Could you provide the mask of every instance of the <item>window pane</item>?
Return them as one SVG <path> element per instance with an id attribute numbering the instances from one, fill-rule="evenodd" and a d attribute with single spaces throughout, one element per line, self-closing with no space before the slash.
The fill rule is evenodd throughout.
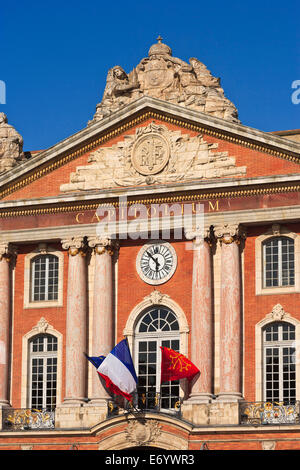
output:
<path id="1" fill-rule="evenodd" d="M 286 237 L 277 237 L 269 240 L 263 245 L 263 256 L 264 278 L 264 286 L 267 287 L 294 286 L 294 240 Z"/>
<path id="2" fill-rule="evenodd" d="M 53 255 L 41 255 L 34 258 L 31 265 L 32 275 L 31 274 L 32 284 L 32 301 L 57 300 L 58 298 L 58 258 Z"/>
<path id="3" fill-rule="evenodd" d="M 137 333 L 138 339 L 136 344 L 137 350 L 137 362 L 138 380 L 139 406 L 148 407 L 157 409 L 159 402 L 161 408 L 173 408 L 179 399 L 179 382 L 166 382 L 161 385 L 160 380 L 161 369 L 160 366 L 161 355 L 160 346 L 164 346 L 179 351 L 179 325 L 175 314 L 170 310 L 165 307 L 153 307 L 144 313 L 137 326 Z"/>
<path id="4" fill-rule="evenodd" d="M 30 379 L 31 401 L 31 407 L 35 409 L 53 409 L 56 404 L 57 369 L 57 339 L 51 335 L 39 335 L 31 340 L 29 349 L 30 353 L 31 374 Z"/>
<path id="5" fill-rule="evenodd" d="M 283 402 L 283 404 L 295 403 L 296 395 L 295 358 L 296 352 L 294 345 L 295 337 L 295 326 L 285 322 L 278 322 L 267 326 L 264 330 L 264 390 L 265 400 Z"/>

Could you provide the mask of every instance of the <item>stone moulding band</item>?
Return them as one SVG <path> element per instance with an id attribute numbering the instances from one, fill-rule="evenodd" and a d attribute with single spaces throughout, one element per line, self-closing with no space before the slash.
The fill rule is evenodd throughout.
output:
<path id="1" fill-rule="evenodd" d="M 210 193 L 194 194 L 175 196 L 160 197 L 148 199 L 142 199 L 128 200 L 126 204 L 129 206 L 137 204 L 155 204 L 189 202 L 202 202 L 218 199 L 230 198 L 247 197 L 271 194 L 298 192 L 300 191 L 300 184 L 298 185 L 288 186 L 277 186 L 275 185 L 271 188 L 265 188 L 225 191 Z M 92 210 L 96 210 L 100 207 L 103 208 L 112 206 L 117 208 L 123 205 L 118 201 L 111 201 L 108 203 L 94 203 L 62 205 L 58 203 L 58 205 L 54 207 L 43 207 L 32 209 L 15 209 L 7 210 L 5 209 L 0 211 L 0 219 L 2 218 L 51 214 Z"/>
<path id="2" fill-rule="evenodd" d="M 57 169 L 82 155 L 96 148 L 111 139 L 117 136 L 138 124 L 152 118 L 178 126 L 196 132 L 201 133 L 244 146 L 253 150 L 259 151 L 293 162 L 299 162 L 299 157 L 291 153 L 281 152 L 265 145 L 254 144 L 246 139 L 239 137 L 235 137 L 226 132 L 216 131 L 208 127 L 199 125 L 180 119 L 171 117 L 158 112 L 148 111 L 121 125 L 90 142 L 76 150 L 49 164 L 45 164 L 38 169 L 33 171 L 25 177 L 20 179 L 16 183 L 8 184 L 6 188 L 0 191 L 0 199 L 20 189 L 36 180 Z"/>

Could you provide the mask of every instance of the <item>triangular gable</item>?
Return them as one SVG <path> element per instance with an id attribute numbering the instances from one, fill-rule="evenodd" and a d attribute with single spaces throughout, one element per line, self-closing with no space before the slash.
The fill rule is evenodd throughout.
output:
<path id="1" fill-rule="evenodd" d="M 195 180 L 201 181 L 226 178 L 253 178 L 259 176 L 297 174 L 299 169 L 300 144 L 238 124 L 229 122 L 153 98 L 143 97 L 107 118 L 91 125 L 47 150 L 42 152 L 4 174 L 0 178 L 0 193 L 3 200 L 27 199 L 62 195 L 69 191 L 102 190 L 103 186 L 70 186 L 72 177 L 77 183 L 84 182 L 83 174 L 89 172 L 97 162 L 100 176 L 102 163 L 103 174 L 113 167 L 107 167 L 99 155 L 107 153 L 107 162 L 111 159 L 121 158 L 119 170 L 121 176 L 116 187 L 129 187 L 139 185 L 147 186 L 180 182 Z M 123 186 L 119 184 L 125 174 L 126 158 L 128 163 L 134 146 L 143 133 L 156 134 L 159 127 L 159 134 L 169 145 L 169 159 L 165 166 L 156 173 L 148 174 L 135 168 L 140 177 L 135 181 L 130 173 L 128 181 L 124 181 Z M 117 156 L 112 157 L 116 149 L 121 150 Z M 106 190 L 112 187 L 106 180 Z M 124 142 L 131 143 L 126 150 Z M 118 169 L 115 161 L 114 170 Z"/>

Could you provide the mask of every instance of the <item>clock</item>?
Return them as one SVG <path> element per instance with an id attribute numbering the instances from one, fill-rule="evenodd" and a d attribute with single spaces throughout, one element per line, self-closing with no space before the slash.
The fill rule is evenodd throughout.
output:
<path id="1" fill-rule="evenodd" d="M 143 246 L 139 252 L 136 261 L 137 272 L 143 281 L 149 284 L 156 285 L 167 282 L 173 275 L 177 266 L 177 256 L 174 248 L 169 243 L 162 241 L 153 241 Z"/>

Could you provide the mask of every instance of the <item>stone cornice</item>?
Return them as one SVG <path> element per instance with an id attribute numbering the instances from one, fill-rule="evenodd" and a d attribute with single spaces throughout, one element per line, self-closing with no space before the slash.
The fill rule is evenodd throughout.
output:
<path id="1" fill-rule="evenodd" d="M 94 191 L 87 193 L 80 193 L 32 199 L 0 201 L 0 218 L 73 212 L 84 210 L 95 210 L 100 206 L 107 207 L 108 205 L 116 207 L 120 206 L 124 203 L 116 198 L 121 197 L 127 197 L 126 202 L 128 206 L 135 204 L 155 204 L 189 202 L 228 198 L 247 197 L 300 191 L 300 174 L 292 174 L 267 177 L 240 179 L 228 179 L 193 182 L 188 184 L 180 183 L 173 185 L 161 185 L 154 187 L 138 187 L 127 190 Z"/>
<path id="2" fill-rule="evenodd" d="M 221 212 L 214 212 L 205 214 L 205 230 L 212 225 L 226 224 L 234 224 L 238 223 L 245 226 L 262 225 L 278 222 L 278 220 L 283 220 L 287 223 L 299 222 L 300 216 L 300 205 L 293 206 L 274 208 L 257 209 Z M 50 241 L 65 239 L 69 238 L 71 233 L 73 237 L 95 237 L 97 234 L 97 223 L 92 224 L 81 224 L 27 229 L 7 230 L 0 231 L 0 242 L 19 243 Z M 183 217 L 175 217 L 171 219 L 171 224 L 167 219 L 166 224 L 171 230 L 183 226 Z M 156 226 L 149 218 L 149 230 L 164 229 L 164 219 L 159 219 Z M 120 222 L 116 227 L 116 232 L 120 234 L 127 233 L 127 224 Z"/>
<path id="3" fill-rule="evenodd" d="M 195 132 L 203 133 L 241 145 L 285 159 L 289 161 L 298 162 L 300 157 L 300 144 L 293 141 L 239 124 L 233 123 L 167 102 L 145 96 L 125 107 L 107 118 L 93 124 L 48 149 L 0 176 L 0 197 L 4 197 L 40 178 L 63 165 L 94 149 L 131 128 L 149 119 L 158 119 Z"/>

